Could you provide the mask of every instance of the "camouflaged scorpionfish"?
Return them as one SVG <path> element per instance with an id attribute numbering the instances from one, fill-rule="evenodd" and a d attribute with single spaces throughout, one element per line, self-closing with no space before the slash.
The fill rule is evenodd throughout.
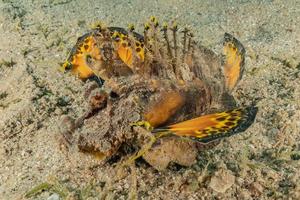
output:
<path id="1" fill-rule="evenodd" d="M 170 29 L 167 25 L 159 26 L 156 18 L 151 18 L 150 22 L 146 24 L 143 35 L 134 32 L 132 26 L 127 32 L 124 28 L 112 27 L 98 27 L 79 38 L 63 68 L 70 71 L 83 80 L 90 79 L 96 80 L 97 84 L 88 89 L 90 107 L 85 115 L 76 120 L 68 118 L 69 128 L 62 131 L 63 135 L 69 146 L 74 147 L 81 152 L 89 153 L 100 156 L 106 160 L 117 154 L 124 154 L 124 145 L 137 149 L 144 145 L 141 133 L 143 131 L 155 136 L 156 142 L 149 150 L 144 152 L 143 157 L 149 164 L 158 169 L 165 169 L 171 161 L 182 165 L 189 166 L 195 162 L 197 152 L 200 144 L 208 143 L 245 131 L 254 121 L 257 111 L 257 107 L 253 106 L 237 108 L 231 93 L 243 75 L 245 49 L 241 43 L 227 32 L 224 37 L 224 56 L 218 56 L 213 52 L 195 42 L 189 30 L 183 29 L 180 33 L 178 28 L 174 23 Z"/>

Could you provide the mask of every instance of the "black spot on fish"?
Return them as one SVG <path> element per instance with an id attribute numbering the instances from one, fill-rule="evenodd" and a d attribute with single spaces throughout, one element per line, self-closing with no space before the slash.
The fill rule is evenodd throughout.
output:
<path id="1" fill-rule="evenodd" d="M 215 120 L 219 121 L 223 121 L 227 118 L 225 117 L 220 117 Z"/>
<path id="2" fill-rule="evenodd" d="M 225 122 L 225 125 L 230 126 L 232 126 L 236 124 L 232 122 L 231 122 Z"/>

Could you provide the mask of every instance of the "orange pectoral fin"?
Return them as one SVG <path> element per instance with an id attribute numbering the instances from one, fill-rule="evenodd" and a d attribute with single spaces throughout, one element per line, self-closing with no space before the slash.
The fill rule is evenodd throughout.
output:
<path id="1" fill-rule="evenodd" d="M 65 68 L 69 66 L 71 66 L 69 70 L 74 74 L 79 76 L 79 78 L 85 80 L 94 75 L 94 73 L 90 65 L 89 67 L 89 62 L 91 62 L 91 60 L 95 61 L 100 62 L 101 57 L 100 52 L 96 44 L 97 43 L 95 38 L 92 32 L 84 35 L 79 38 L 76 44 L 73 48 L 68 59 L 68 64 L 70 65 L 64 65 Z"/>
<path id="2" fill-rule="evenodd" d="M 126 45 L 124 42 L 124 46 L 122 43 L 118 48 L 118 54 L 120 58 L 128 67 L 132 68 L 133 58 L 133 53 L 131 48 L 127 46 Z"/>
<path id="3" fill-rule="evenodd" d="M 241 78 L 244 70 L 244 64 L 245 50 L 242 44 L 235 38 L 231 35 L 227 33 L 225 33 L 224 38 L 224 54 L 225 58 L 224 62 L 224 66 L 225 84 L 226 88 L 229 92 L 233 90 L 236 85 Z"/>
<path id="4" fill-rule="evenodd" d="M 86 60 L 84 55 L 79 55 L 81 56 L 76 55 L 78 56 L 74 56 L 73 60 L 73 64 L 72 73 L 79 76 L 79 78 L 84 80 L 88 78 L 94 74 L 90 67 L 87 65 Z"/>
<path id="5" fill-rule="evenodd" d="M 196 140 L 200 142 L 209 142 L 220 138 L 227 137 L 245 131 L 253 122 L 255 118 L 258 108 L 253 106 L 249 107 L 241 108 L 219 113 L 212 114 L 206 115 L 196 118 L 162 128 L 158 128 L 151 131 L 154 133 L 159 133 L 168 132 L 174 135 L 178 136 L 191 138 Z"/>
<path id="6" fill-rule="evenodd" d="M 149 122 L 150 123 L 152 127 L 156 127 L 165 123 L 171 117 L 181 108 L 185 101 L 185 97 L 178 92 L 176 91 L 170 91 L 166 92 L 162 92 L 160 97 L 159 100 L 150 105 L 144 115 L 145 121 Z"/>

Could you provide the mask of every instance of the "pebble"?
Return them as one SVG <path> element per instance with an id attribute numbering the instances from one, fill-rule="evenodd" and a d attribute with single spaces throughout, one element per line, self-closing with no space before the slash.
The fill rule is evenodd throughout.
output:
<path id="1" fill-rule="evenodd" d="M 209 185 L 213 190 L 220 193 L 224 193 L 234 184 L 235 180 L 235 176 L 228 170 L 220 169 L 222 170 L 217 171 L 213 177 L 212 177 L 210 182 Z"/>
<path id="2" fill-rule="evenodd" d="M 264 189 L 262 185 L 261 184 L 257 182 L 254 182 L 250 184 L 249 191 L 254 195 L 252 196 L 256 196 L 256 197 L 261 195 L 262 194 Z"/>
<path id="3" fill-rule="evenodd" d="M 54 193 L 48 197 L 47 200 L 60 200 L 60 198 L 58 194 L 56 193 Z"/>

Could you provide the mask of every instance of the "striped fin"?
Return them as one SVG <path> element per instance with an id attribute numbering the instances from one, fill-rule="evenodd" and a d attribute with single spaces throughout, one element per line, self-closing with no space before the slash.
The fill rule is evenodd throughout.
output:
<path id="1" fill-rule="evenodd" d="M 86 34 L 79 38 L 76 44 L 71 51 L 70 55 L 68 59 L 63 66 L 65 70 L 69 70 L 74 74 L 79 76 L 79 78 L 85 80 L 94 75 L 94 73 L 91 68 L 90 68 L 88 63 L 90 58 L 91 59 L 100 60 L 101 56 L 100 52 L 98 48 L 95 48 L 96 44 L 96 40 L 92 32 Z"/>
<path id="2" fill-rule="evenodd" d="M 96 74 L 92 68 L 93 64 L 97 63 L 98 65 L 104 62 L 103 60 L 106 60 L 105 56 L 103 57 L 103 53 L 101 49 L 101 39 L 100 38 L 104 39 L 104 36 L 101 30 L 95 29 L 84 35 L 78 38 L 76 45 L 72 49 L 66 61 L 63 65 L 60 70 L 64 72 L 66 71 L 70 71 L 81 79 L 84 80 L 91 79 L 95 80 L 100 84 L 103 77 L 95 78 Z M 129 40 L 129 33 L 125 29 L 117 27 L 109 27 L 106 29 L 108 32 L 108 41 L 116 48 L 112 49 L 119 57 L 128 67 L 132 68 L 135 60 L 140 60 L 138 61 L 143 62 L 144 58 L 144 43 L 143 36 L 135 32 L 130 32 L 131 36 Z"/>
<path id="3" fill-rule="evenodd" d="M 153 130 L 152 132 L 158 135 L 169 135 L 169 134 L 184 137 L 190 138 L 203 143 L 209 142 L 221 138 L 226 137 L 245 131 L 253 122 L 255 118 L 258 108 L 254 106 L 244 108 L 240 108 L 223 112 L 205 115 L 200 117 L 189 120 L 175 124 L 162 128 L 158 128 Z M 166 134 L 165 133 L 170 133 Z"/>
<path id="4" fill-rule="evenodd" d="M 110 27 L 109 30 L 112 31 L 112 36 L 111 36 L 114 41 L 119 58 L 130 68 L 133 69 L 133 67 L 134 61 L 138 59 L 141 62 L 145 61 L 144 60 L 144 51 L 143 36 L 142 36 L 135 32 L 131 32 L 129 33 L 125 30 L 121 28 L 115 27 Z"/>
<path id="5" fill-rule="evenodd" d="M 117 51 L 118 51 L 118 54 L 120 58 L 128 67 L 132 68 L 133 60 L 133 53 L 132 49 L 127 45 L 129 44 L 123 43 L 121 44 L 120 44 Z"/>
<path id="6" fill-rule="evenodd" d="M 225 33 L 224 38 L 224 66 L 225 86 L 227 90 L 227 91 L 231 92 L 237 84 L 240 79 L 241 79 L 244 69 L 245 50 L 242 44 L 235 38 L 231 35 L 227 33 Z"/>

